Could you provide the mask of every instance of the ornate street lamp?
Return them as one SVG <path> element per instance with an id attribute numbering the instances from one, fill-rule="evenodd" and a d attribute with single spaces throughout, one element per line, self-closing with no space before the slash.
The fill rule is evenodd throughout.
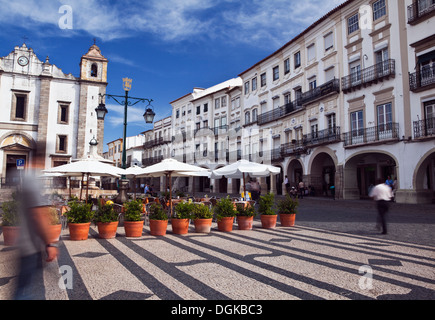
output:
<path id="1" fill-rule="evenodd" d="M 146 111 L 143 116 L 146 123 L 153 123 L 155 115 L 155 113 L 151 108 L 147 108 Z"/>
<path id="2" fill-rule="evenodd" d="M 108 112 L 107 107 L 106 109 L 105 104 L 101 103 L 100 103 L 98 107 L 95 110 L 97 115 L 97 119 L 100 120 L 104 120 L 106 115 Z"/>
<path id="3" fill-rule="evenodd" d="M 135 105 L 140 102 L 147 103 L 146 110 L 143 116 L 146 123 L 153 123 L 155 115 L 155 113 L 151 104 L 154 101 L 151 99 L 143 98 L 139 98 L 129 97 L 129 92 L 132 87 L 132 79 L 127 78 L 123 78 L 123 88 L 125 92 L 125 96 L 121 96 L 106 94 L 99 94 L 100 98 L 100 104 L 95 110 L 97 114 L 97 118 L 100 120 L 104 120 L 105 116 L 108 112 L 105 106 L 104 101 L 104 96 L 112 99 L 120 105 L 124 105 L 124 121 L 123 140 L 122 163 L 122 168 L 126 170 L 126 139 L 127 117 L 127 108 Z M 126 180 L 125 176 L 122 176 L 122 181 L 120 189 L 120 193 L 117 199 L 117 202 L 123 202 L 127 201 L 127 194 L 126 192 L 128 180 Z"/>

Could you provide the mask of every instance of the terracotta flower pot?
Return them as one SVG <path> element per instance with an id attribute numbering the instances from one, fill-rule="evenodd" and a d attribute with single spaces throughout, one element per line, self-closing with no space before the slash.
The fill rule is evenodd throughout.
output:
<path id="1" fill-rule="evenodd" d="M 69 223 L 68 225 L 70 236 L 70 240 L 76 241 L 83 240 L 87 240 L 88 238 L 89 230 L 90 226 L 90 222 L 86 223 Z"/>
<path id="2" fill-rule="evenodd" d="M 99 234 L 99 237 L 103 239 L 111 239 L 116 237 L 116 235 L 118 224 L 120 222 L 116 221 L 114 222 L 109 222 L 105 223 L 101 222 L 97 222 L 97 226 Z"/>
<path id="3" fill-rule="evenodd" d="M 48 228 L 48 236 L 50 240 L 50 243 L 57 242 L 59 241 L 60 236 L 62 228 L 62 225 L 60 224 L 56 224 L 58 225 L 50 225 Z"/>
<path id="4" fill-rule="evenodd" d="M 143 232 L 143 229 L 144 221 L 124 221 L 125 236 L 128 237 L 141 237 Z"/>
<path id="5" fill-rule="evenodd" d="M 194 220 L 195 230 L 198 233 L 210 233 L 212 222 L 212 218 L 208 219 L 196 219 Z"/>
<path id="6" fill-rule="evenodd" d="M 233 228 L 234 217 L 224 217 L 217 221 L 218 226 L 218 230 L 225 232 L 231 232 Z"/>
<path id="7" fill-rule="evenodd" d="M 285 227 L 291 227 L 295 225 L 295 220 L 296 214 L 280 214 L 280 221 L 282 226 Z"/>
<path id="8" fill-rule="evenodd" d="M 241 230 L 252 230 L 253 224 L 253 219 L 254 217 L 243 216 L 239 216 L 237 217 L 238 229 Z"/>
<path id="9" fill-rule="evenodd" d="M 172 229 L 173 233 L 176 234 L 186 234 L 188 233 L 189 225 L 189 219 L 171 219 Z"/>
<path id="10" fill-rule="evenodd" d="M 2 229 L 3 229 L 4 243 L 5 246 L 14 246 L 17 244 L 20 232 L 20 227 L 18 226 L 3 226 Z"/>
<path id="11" fill-rule="evenodd" d="M 277 215 L 261 215 L 261 218 L 262 228 L 267 229 L 271 229 L 276 227 L 277 217 Z"/>
<path id="12" fill-rule="evenodd" d="M 150 220 L 150 234 L 154 236 L 162 236 L 166 235 L 167 226 L 168 224 L 168 220 Z"/>

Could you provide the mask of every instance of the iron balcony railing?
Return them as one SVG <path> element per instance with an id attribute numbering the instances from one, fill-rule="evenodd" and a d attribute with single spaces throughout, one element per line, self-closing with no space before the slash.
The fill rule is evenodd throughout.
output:
<path id="1" fill-rule="evenodd" d="M 216 135 L 223 134 L 227 132 L 228 132 L 228 125 L 224 125 L 216 127 L 210 127 L 206 126 L 206 127 L 197 128 L 194 130 L 194 134 L 196 137 L 197 133 L 204 134 L 212 134 Z"/>
<path id="2" fill-rule="evenodd" d="M 305 135 L 304 134 L 303 141 L 306 146 L 321 145 L 319 144 L 333 143 L 341 141 L 340 127 L 332 127 L 334 128 L 330 128 Z"/>
<path id="3" fill-rule="evenodd" d="M 354 130 L 343 134 L 344 146 L 350 146 L 377 142 L 387 140 L 399 139 L 399 123 L 388 123 L 372 127 Z"/>
<path id="4" fill-rule="evenodd" d="M 345 94 L 353 89 L 361 88 L 363 86 L 370 85 L 379 81 L 381 81 L 395 75 L 395 60 L 391 59 L 377 63 L 373 66 L 369 67 L 357 72 L 355 72 L 347 76 L 342 78 L 342 89 Z"/>
<path id="5" fill-rule="evenodd" d="M 171 143 L 171 139 L 169 138 L 160 137 L 151 140 L 144 143 L 144 149 L 148 149 L 159 145 L 167 143 Z"/>
<path id="6" fill-rule="evenodd" d="M 228 132 L 229 126 L 227 125 L 223 125 L 216 127 L 210 129 L 213 131 L 215 135 L 223 134 Z"/>
<path id="7" fill-rule="evenodd" d="M 275 109 L 271 111 L 266 112 L 262 114 L 258 115 L 257 121 L 258 125 L 262 125 L 279 119 L 297 110 L 303 109 L 301 103 L 297 100 L 292 102 L 288 103 L 281 107 Z"/>
<path id="8" fill-rule="evenodd" d="M 434 85 L 435 85 L 435 64 L 434 66 L 424 69 L 424 70 L 409 74 L 410 88 L 411 91 L 418 91 L 423 90 Z"/>
<path id="9" fill-rule="evenodd" d="M 159 155 L 161 156 L 156 156 L 142 159 L 142 163 L 144 166 L 148 166 L 159 163 L 160 162 L 164 159 L 163 155 Z"/>
<path id="10" fill-rule="evenodd" d="M 303 93 L 302 94 L 300 100 L 301 104 L 304 105 L 309 103 L 320 98 L 328 95 L 332 93 L 339 93 L 340 91 L 340 83 L 339 79 L 334 79 L 330 81 L 329 81 L 322 85 Z"/>
<path id="11" fill-rule="evenodd" d="M 275 148 L 271 150 L 271 160 L 274 161 L 279 161 L 284 159 L 283 152 L 282 154 L 282 149 L 280 146 L 279 148 Z"/>
<path id="12" fill-rule="evenodd" d="M 283 157 L 295 155 L 298 155 L 306 153 L 307 149 L 303 140 L 292 140 L 292 142 L 286 143 L 281 145 L 281 153 Z"/>
<path id="13" fill-rule="evenodd" d="M 435 2 L 432 0 L 417 0 L 419 1 L 415 1 L 412 5 L 408 6 L 408 23 L 412 25 L 418 23 L 420 19 L 422 19 L 426 17 L 428 17 L 435 14 Z"/>
<path id="14" fill-rule="evenodd" d="M 435 118 L 429 118 L 427 119 L 418 121 L 414 121 L 414 126 L 413 124 L 414 130 L 414 138 L 418 139 L 419 138 L 427 137 L 431 136 L 435 136 Z"/>

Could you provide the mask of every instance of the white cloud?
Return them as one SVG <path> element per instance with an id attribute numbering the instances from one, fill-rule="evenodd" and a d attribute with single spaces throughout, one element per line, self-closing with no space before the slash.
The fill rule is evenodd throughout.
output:
<path id="1" fill-rule="evenodd" d="M 34 30 L 38 24 L 45 24 L 57 26 L 62 14 L 58 12 L 60 7 L 65 4 L 71 6 L 73 13 L 73 30 L 69 32 L 58 32 L 63 35 L 73 34 L 78 31 L 85 31 L 106 41 L 122 38 L 135 36 L 139 33 L 149 33 L 157 36 L 162 40 L 168 42 L 177 42 L 185 40 L 196 41 L 200 38 L 207 39 L 218 39 L 231 42 L 246 43 L 253 45 L 279 45 L 289 41 L 291 37 L 298 33 L 345 0 L 306 0 L 302 1 L 288 0 L 154 0 L 147 1 L 133 0 L 126 0 L 118 2 L 97 0 L 64 0 L 60 1 L 44 0 L 0 0 L 0 22 L 14 24 L 18 22 L 22 27 Z"/>
<path id="2" fill-rule="evenodd" d="M 127 59 L 123 57 L 116 54 L 110 53 L 108 54 L 106 54 L 105 57 L 111 62 L 113 62 L 129 66 L 137 66 L 137 62 L 136 64 L 135 61 Z"/>
<path id="3" fill-rule="evenodd" d="M 106 107 L 108 109 L 108 113 L 106 116 L 105 121 L 109 123 L 113 127 L 121 127 L 124 123 L 124 106 L 112 104 L 107 104 Z M 140 103 L 135 106 L 129 106 L 127 112 L 127 122 L 128 126 L 132 125 L 139 126 L 145 126 L 145 121 L 143 115 L 145 111 L 146 104 Z M 155 120 L 159 120 L 167 117 L 171 115 L 171 110 L 167 110 L 165 111 L 154 108 L 154 112 L 156 113 Z"/>

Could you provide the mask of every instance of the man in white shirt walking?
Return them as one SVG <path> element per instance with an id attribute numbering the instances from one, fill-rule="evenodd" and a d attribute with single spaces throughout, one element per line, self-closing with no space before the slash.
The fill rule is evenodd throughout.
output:
<path id="1" fill-rule="evenodd" d="M 386 216 L 388 212 L 389 208 L 389 203 L 393 197 L 392 189 L 385 183 L 381 183 L 383 184 L 379 184 L 372 188 L 369 195 L 377 202 L 378 218 L 378 223 L 380 222 L 382 226 L 382 234 L 387 234 L 387 229 Z"/>

